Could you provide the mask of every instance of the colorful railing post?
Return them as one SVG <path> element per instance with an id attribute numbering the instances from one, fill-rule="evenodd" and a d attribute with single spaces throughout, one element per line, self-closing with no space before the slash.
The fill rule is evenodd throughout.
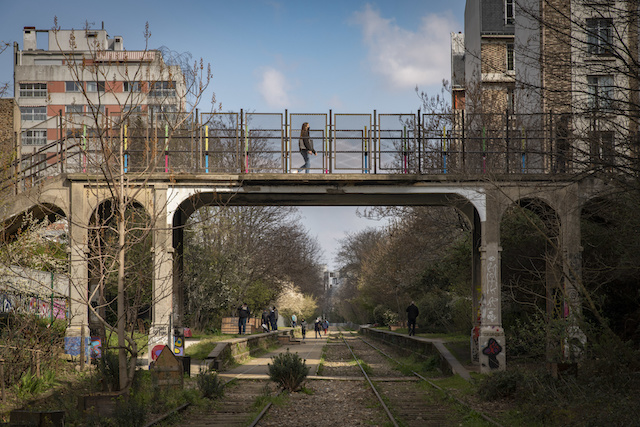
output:
<path id="1" fill-rule="evenodd" d="M 408 138 L 406 125 L 404 125 L 402 138 L 403 154 L 403 159 L 404 173 L 407 174 L 408 172 Z"/>
<path id="2" fill-rule="evenodd" d="M 443 125 L 443 171 L 446 175 L 447 171 L 447 148 L 446 137 L 447 139 L 446 130 L 446 125 Z"/>
<path id="3" fill-rule="evenodd" d="M 363 140 L 364 138 L 364 173 L 368 173 L 368 141 L 367 126 L 365 126 L 364 129 Z"/>
<path id="4" fill-rule="evenodd" d="M 209 132 L 208 125 L 206 125 L 205 128 L 205 172 L 209 174 Z"/>

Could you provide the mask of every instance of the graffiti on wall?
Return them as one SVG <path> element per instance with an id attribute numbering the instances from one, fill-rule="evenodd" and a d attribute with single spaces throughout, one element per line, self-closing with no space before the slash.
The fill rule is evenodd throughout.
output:
<path id="1" fill-rule="evenodd" d="M 67 298 L 46 298 L 18 293 L 2 292 L 0 295 L 0 312 L 5 313 L 15 312 L 32 313 L 44 318 L 67 319 L 68 303 Z"/>
<path id="2" fill-rule="evenodd" d="M 485 292 L 487 293 L 483 295 L 483 308 L 484 314 L 483 318 L 492 323 L 497 321 L 498 319 L 496 312 L 499 308 L 499 294 L 498 271 L 498 266 L 495 256 L 490 256 L 487 261 L 486 270 L 486 287 Z"/>
<path id="3" fill-rule="evenodd" d="M 482 353 L 488 357 L 489 365 L 489 369 L 499 369 L 500 365 L 498 359 L 497 360 L 498 355 L 502 352 L 502 347 L 495 338 L 490 338 L 487 343 L 486 347 L 483 348 Z"/>

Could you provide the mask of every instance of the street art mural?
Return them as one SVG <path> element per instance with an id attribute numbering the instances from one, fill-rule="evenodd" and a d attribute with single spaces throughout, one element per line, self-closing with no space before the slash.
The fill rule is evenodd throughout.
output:
<path id="1" fill-rule="evenodd" d="M 492 370 L 501 368 L 499 362 L 497 358 L 502 351 L 502 346 L 494 338 L 490 338 L 487 343 L 486 347 L 483 348 L 482 351 L 483 354 L 488 357 L 489 367 Z"/>
<path id="2" fill-rule="evenodd" d="M 20 313 L 32 313 L 42 318 L 67 319 L 68 315 L 68 302 L 66 298 L 60 298 L 42 297 L 5 291 L 0 291 L 0 312 L 5 313 L 9 313 L 13 312 Z"/>

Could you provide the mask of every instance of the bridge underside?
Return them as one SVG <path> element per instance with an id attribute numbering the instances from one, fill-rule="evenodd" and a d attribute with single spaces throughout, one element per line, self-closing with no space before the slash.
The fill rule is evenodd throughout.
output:
<path id="1" fill-rule="evenodd" d="M 158 344 L 172 344 L 172 326 L 180 323 L 182 311 L 178 277 L 181 269 L 183 226 L 190 215 L 201 206 L 238 205 L 300 206 L 450 206 L 458 208 L 468 219 L 473 228 L 472 281 L 474 322 L 472 357 L 486 372 L 506 368 L 506 349 L 501 313 L 500 221 L 505 210 L 523 198 L 541 199 L 556 212 L 560 223 L 561 254 L 572 261 L 561 266 L 559 275 L 548 275 L 562 282 L 559 286 L 570 291 L 580 272 L 580 208 L 586 194 L 596 194 L 599 187 L 593 181 L 573 182 L 553 182 L 533 175 L 516 181 L 480 180 L 467 177 L 404 175 L 291 175 L 271 174 L 231 175 L 175 175 L 157 174 L 139 182 L 133 179 L 127 183 L 127 188 L 150 215 L 156 216 L 158 226 L 152 230 L 154 267 L 153 287 L 154 301 L 149 349 Z M 70 279 L 74 284 L 71 294 L 69 340 L 79 340 L 87 323 L 86 295 L 89 284 L 88 250 L 88 232 L 91 219 L 99 205 L 112 197 L 107 184 L 98 177 L 84 174 L 70 174 L 20 197 L 5 209 L 3 217 L 16 220 L 21 212 L 31 210 L 42 215 L 63 211 L 69 220 Z"/>

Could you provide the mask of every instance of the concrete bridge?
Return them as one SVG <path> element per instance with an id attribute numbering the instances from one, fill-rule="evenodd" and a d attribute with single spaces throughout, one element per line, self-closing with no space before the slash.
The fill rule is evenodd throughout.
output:
<path id="1" fill-rule="evenodd" d="M 566 302 L 568 311 L 578 310 L 579 300 L 574 284 L 581 274 L 580 219 L 581 207 L 605 188 L 598 180 L 544 175 L 473 177 L 456 175 L 383 174 L 185 174 L 152 173 L 126 179 L 125 195 L 134 199 L 157 222 L 153 228 L 153 305 L 149 347 L 170 341 L 172 324 L 180 324 L 183 312 L 181 286 L 177 277 L 182 269 L 183 226 L 189 216 L 200 207 L 211 205 L 336 206 L 454 206 L 466 216 L 473 228 L 472 272 L 474 327 L 472 332 L 473 356 L 485 371 L 505 368 L 507 347 L 501 316 L 501 267 L 500 222 L 505 210 L 516 203 L 533 209 L 557 221 L 557 236 L 549 236 L 559 244 L 556 250 L 562 261 L 547 263 L 548 288 L 562 290 L 570 299 Z M 37 186 L 14 196 L 2 206 L 5 230 L 9 234 L 19 226 L 21 215 L 31 211 L 38 217 L 55 213 L 67 217 L 69 225 L 70 295 L 70 326 L 67 339 L 69 347 L 77 345 L 88 322 L 87 295 L 90 279 L 88 260 L 91 219 L 112 196 L 103 174 L 64 173 L 43 181 Z"/>
<path id="2" fill-rule="evenodd" d="M 152 219 L 153 301 L 150 347 L 170 340 L 172 324 L 180 325 L 183 313 L 182 288 L 179 279 L 183 263 L 183 226 L 194 211 L 207 205 L 340 206 L 453 206 L 465 215 L 473 229 L 472 272 L 474 326 L 472 333 L 472 357 L 486 371 L 505 368 L 507 345 L 501 319 L 501 267 L 500 222 L 506 210 L 515 204 L 533 210 L 545 223 L 550 241 L 546 277 L 549 302 L 559 295 L 567 318 L 580 307 L 575 284 L 581 279 L 580 216 L 586 202 L 607 192 L 607 186 L 586 172 L 603 161 L 578 150 L 582 141 L 577 134 L 572 138 L 575 154 L 567 151 L 567 136 L 558 131 L 554 115 L 484 115 L 372 114 L 263 114 L 239 112 L 197 116 L 194 123 L 174 128 L 152 115 L 113 117 L 109 123 L 91 123 L 91 117 L 60 117 L 59 135 L 66 136 L 15 162 L 3 175 L 0 190 L 4 195 L 0 210 L 6 237 L 20 228 L 24 214 L 30 211 L 37 218 L 58 214 L 68 219 L 71 292 L 69 347 L 78 347 L 88 320 L 88 292 L 92 288 L 90 232 L 115 198 L 133 201 Z M 295 174 L 296 166 L 302 163 L 298 145 L 302 123 L 309 123 L 318 156 L 313 156 L 310 173 Z M 547 303 L 550 310 L 558 301 Z"/>

